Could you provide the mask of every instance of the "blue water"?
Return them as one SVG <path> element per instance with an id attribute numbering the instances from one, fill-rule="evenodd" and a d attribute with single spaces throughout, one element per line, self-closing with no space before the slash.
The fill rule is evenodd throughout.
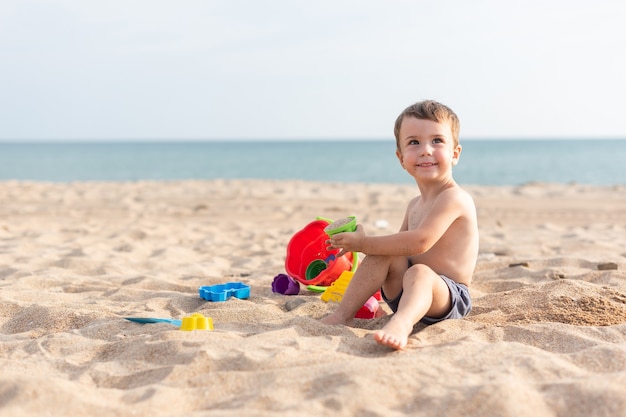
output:
<path id="1" fill-rule="evenodd" d="M 413 180 L 400 167 L 395 156 L 395 142 L 390 141 L 310 141 L 306 142 L 254 141 L 209 142 L 63 143 L 0 143 L 0 180 L 31 180 L 57 182 L 86 181 L 116 181 L 236 178 L 271 179 L 295 179 L 323 181 L 394 183 L 412 184 Z M 464 140 L 460 164 L 454 170 L 454 176 L 459 183 L 471 185 L 516 185 L 532 182 L 578 183 L 600 185 L 626 184 L 626 140 Z"/>

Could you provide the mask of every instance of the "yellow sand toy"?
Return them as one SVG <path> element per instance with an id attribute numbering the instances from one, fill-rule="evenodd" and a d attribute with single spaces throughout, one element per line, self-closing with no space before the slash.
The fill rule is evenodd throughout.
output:
<path id="1" fill-rule="evenodd" d="M 331 301 L 339 303 L 342 299 L 346 289 L 348 285 L 354 274 L 354 271 L 343 271 L 340 275 L 335 281 L 331 283 L 321 295 L 321 299 L 326 302 Z"/>
<path id="2" fill-rule="evenodd" d="M 345 271 L 321 294 L 321 299 L 326 302 L 331 301 L 340 303 L 346 290 L 354 274 L 354 271 Z M 378 301 L 380 298 L 380 294 L 378 291 L 375 295 L 371 296 L 355 315 L 355 318 L 370 319 L 376 317 L 380 306 Z"/>
<path id="3" fill-rule="evenodd" d="M 211 331 L 214 330 L 214 327 L 212 318 L 203 316 L 201 313 L 195 313 L 190 316 L 187 316 L 182 319 L 180 330 L 186 331 L 199 330 L 207 330 Z"/>

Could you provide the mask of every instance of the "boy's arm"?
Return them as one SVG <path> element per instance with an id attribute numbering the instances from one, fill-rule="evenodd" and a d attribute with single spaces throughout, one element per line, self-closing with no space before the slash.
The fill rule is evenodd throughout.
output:
<path id="1" fill-rule="evenodd" d="M 472 203 L 466 200 L 471 198 L 459 192 L 449 190 L 438 197 L 433 206 L 417 226 L 411 230 L 408 230 L 408 213 L 405 217 L 401 231 L 395 234 L 384 236 L 366 236 L 360 225 L 356 232 L 336 234 L 330 241 L 332 248 L 342 248 L 344 252 L 353 251 L 373 255 L 388 255 L 409 256 L 422 254 L 430 249 L 444 234 L 453 222 L 466 213 L 466 205 Z"/>
<path id="2" fill-rule="evenodd" d="M 417 197 L 410 201 L 410 202 L 407 206 L 407 208 L 404 215 L 403 221 L 399 230 L 399 232 L 407 231 L 408 229 L 409 213 L 411 209 L 411 208 L 419 199 L 419 197 Z"/>

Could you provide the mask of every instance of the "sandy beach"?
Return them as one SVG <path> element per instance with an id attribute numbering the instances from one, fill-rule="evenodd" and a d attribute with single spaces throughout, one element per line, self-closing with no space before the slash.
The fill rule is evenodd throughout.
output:
<path id="1" fill-rule="evenodd" d="M 418 324 L 406 350 L 397 352 L 375 344 L 372 335 L 389 317 L 358 321 L 355 328 L 321 325 L 318 320 L 337 306 L 302 287 L 298 296 L 272 293 L 273 276 L 285 272 L 286 244 L 295 233 L 318 216 L 334 219 L 353 214 L 371 235 L 397 231 L 407 202 L 418 190 L 411 185 L 317 183 L 296 181 L 213 180 L 201 181 L 86 183 L 0 182 L 0 414 L 4 416 L 321 416 L 585 416 L 622 416 L 626 414 L 626 186 L 596 187 L 573 184 L 531 184 L 507 187 L 468 186 L 478 208 L 482 246 L 471 289 L 475 307 L 469 317 L 425 327 Z M 123 317 L 156 317 L 180 319 L 196 312 L 213 318 L 214 331 L 182 331 L 167 323 L 137 324 Z M 198 296 L 198 287 L 238 281 L 250 286 L 249 299 L 231 298 L 224 302 L 207 302 Z"/>

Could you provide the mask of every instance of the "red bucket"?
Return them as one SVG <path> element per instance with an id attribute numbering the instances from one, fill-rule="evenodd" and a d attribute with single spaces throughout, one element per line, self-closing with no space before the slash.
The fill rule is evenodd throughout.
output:
<path id="1" fill-rule="evenodd" d="M 337 249 L 329 251 L 325 242 L 328 240 L 328 235 L 324 232 L 324 228 L 331 223 L 325 220 L 315 220 L 296 233 L 292 237 L 287 246 L 287 255 L 285 261 L 285 267 L 287 274 L 305 285 L 330 285 L 345 270 L 349 270 L 352 266 L 352 254 L 350 253 L 336 259 L 335 256 L 341 251 Z M 306 275 L 307 268 L 312 262 L 318 260 L 327 262 L 327 268 L 323 270 L 314 278 L 307 280 Z"/>
<path id="2" fill-rule="evenodd" d="M 327 267 L 323 270 L 314 278 L 303 281 L 306 285 L 329 286 L 345 271 L 349 271 L 352 267 L 352 260 L 353 254 L 350 252 L 342 256 L 331 260 L 327 263 Z"/>

